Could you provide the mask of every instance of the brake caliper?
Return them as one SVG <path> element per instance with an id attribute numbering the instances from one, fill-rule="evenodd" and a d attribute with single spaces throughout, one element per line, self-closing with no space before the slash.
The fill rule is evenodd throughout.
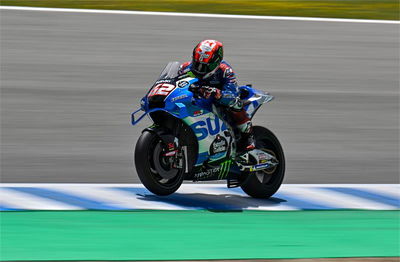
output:
<path id="1" fill-rule="evenodd" d="M 183 157 L 184 153 L 179 146 L 179 142 L 178 138 L 174 137 L 171 135 L 164 135 L 161 137 L 167 146 L 164 149 L 164 151 L 163 156 L 168 158 L 168 162 L 170 163 L 172 168 L 183 168 L 184 164 L 183 161 Z"/>

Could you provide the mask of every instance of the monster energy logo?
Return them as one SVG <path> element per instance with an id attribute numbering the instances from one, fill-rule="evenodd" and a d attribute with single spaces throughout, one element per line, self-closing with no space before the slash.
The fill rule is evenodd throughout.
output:
<path id="1" fill-rule="evenodd" d="M 228 161 L 223 162 L 221 165 L 220 173 L 219 174 L 218 179 L 222 179 L 226 178 L 229 172 L 231 163 L 232 161 L 230 160 L 226 160 Z"/>

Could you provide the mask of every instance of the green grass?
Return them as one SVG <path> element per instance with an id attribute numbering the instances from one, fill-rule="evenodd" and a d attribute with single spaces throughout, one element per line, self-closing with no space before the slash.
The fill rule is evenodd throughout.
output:
<path id="1" fill-rule="evenodd" d="M 399 211 L 335 211 L 263 212 L 255 211 L 233 212 L 183 211 L 144 211 L 122 212 L 92 211 L 62 211 L 56 212 L 44 211 L 42 212 L 0 212 L 1 231 L 0 252 L 0 260 L 161 260 L 231 259 L 284 258 L 347 257 L 395 257 L 400 255 L 399 246 Z"/>
<path id="2" fill-rule="evenodd" d="M 106 9 L 129 10 L 154 11 L 179 12 L 210 13 L 227 14 L 256 15 L 289 16 L 318 17 L 351 18 L 364 19 L 376 19 L 399 20 L 399 0 L 271 0 L 267 1 L 263 0 L 106 0 L 31 0 L 1 0 L 1 5 L 68 8 Z"/>

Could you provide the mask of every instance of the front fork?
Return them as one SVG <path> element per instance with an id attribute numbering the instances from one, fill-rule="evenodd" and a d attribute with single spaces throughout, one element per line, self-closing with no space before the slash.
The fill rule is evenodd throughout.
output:
<path id="1" fill-rule="evenodd" d="M 167 159 L 172 168 L 181 169 L 185 168 L 185 173 L 189 173 L 188 166 L 188 160 L 187 147 L 186 145 L 182 146 L 179 144 L 179 140 L 176 136 L 169 134 L 164 130 L 160 129 L 155 129 L 158 127 L 155 124 L 145 130 L 156 133 L 162 141 L 165 146 L 163 152 L 163 157 L 169 158 Z"/>

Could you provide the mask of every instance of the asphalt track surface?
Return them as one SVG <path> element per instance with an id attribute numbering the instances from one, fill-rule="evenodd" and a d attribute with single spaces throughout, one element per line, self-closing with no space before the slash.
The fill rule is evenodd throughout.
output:
<path id="1" fill-rule="evenodd" d="M 132 150 L 141 130 L 151 123 L 147 119 L 134 128 L 130 124 L 130 113 L 138 106 L 138 102 L 169 60 L 187 61 L 195 43 L 206 38 L 217 38 L 225 44 L 225 56 L 237 72 L 241 84 L 253 83 L 254 87 L 269 91 L 277 98 L 258 112 L 254 122 L 269 127 L 280 139 L 286 153 L 287 163 L 286 183 L 399 183 L 399 25 L 387 24 L 231 19 L 102 14 L 61 13 L 1 10 L 1 182 L 16 182 L 132 183 L 139 182 L 132 163 Z"/>

